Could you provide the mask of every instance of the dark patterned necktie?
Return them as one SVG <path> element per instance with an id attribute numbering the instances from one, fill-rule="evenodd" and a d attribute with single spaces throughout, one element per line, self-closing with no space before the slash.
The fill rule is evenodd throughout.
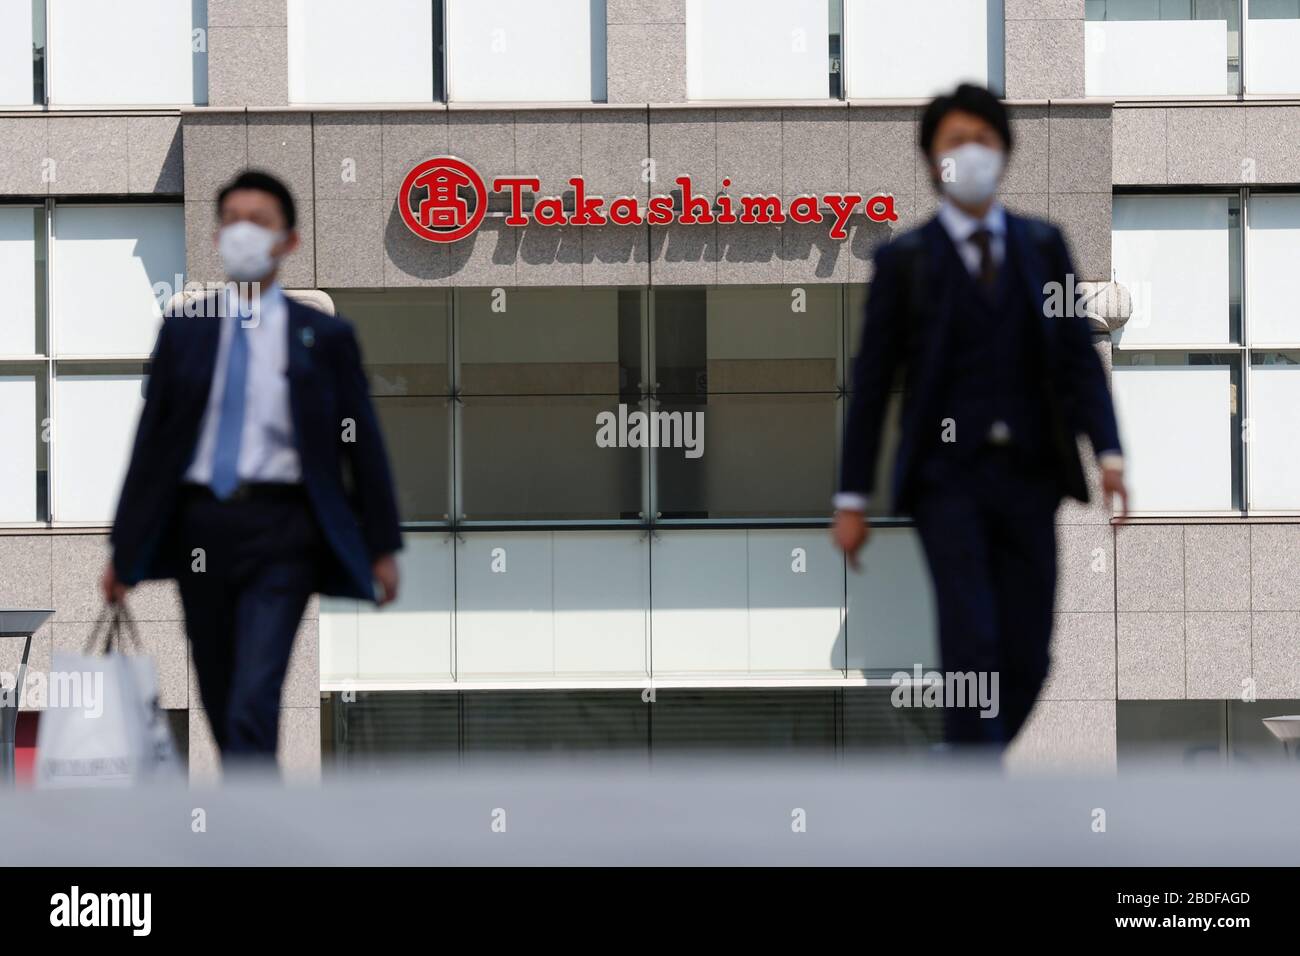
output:
<path id="1" fill-rule="evenodd" d="M 997 270 L 992 251 L 992 232 L 985 228 L 980 228 L 971 235 L 971 239 L 980 253 L 978 280 L 982 288 L 987 292 L 991 292 L 995 285 Z"/>

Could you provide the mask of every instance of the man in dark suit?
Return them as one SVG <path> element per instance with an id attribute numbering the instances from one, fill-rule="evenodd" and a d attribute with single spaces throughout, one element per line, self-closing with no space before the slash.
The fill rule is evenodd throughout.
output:
<path id="1" fill-rule="evenodd" d="M 351 325 L 287 298 L 276 281 L 281 261 L 298 246 L 295 204 L 285 184 L 265 173 L 248 170 L 220 191 L 217 204 L 220 227 L 215 241 L 231 283 L 185 315 L 165 319 L 153 353 L 143 409 L 111 536 L 112 556 L 101 581 L 107 601 L 121 601 L 129 587 L 145 579 L 177 579 L 203 704 L 222 757 L 273 757 L 277 747 L 280 697 L 295 635 L 310 594 L 317 592 L 387 603 L 396 598 L 399 579 L 394 553 L 401 548 L 399 520 L 388 462 Z"/>
<path id="2" fill-rule="evenodd" d="M 901 372 L 904 392 L 893 480 L 895 511 L 913 515 L 934 583 L 943 672 L 981 675 L 998 690 L 997 708 L 945 705 L 945 736 L 950 743 L 1006 746 L 1024 725 L 1047 674 L 1056 578 L 1055 513 L 1064 496 L 1088 500 L 1077 435 L 1086 434 L 1101 466 L 1101 481 L 1108 507 L 1116 494 L 1127 510 L 1120 443 L 1108 385 L 1085 318 L 1073 307 L 1074 269 L 1065 242 L 1054 225 L 1008 213 L 995 196 L 1013 140 L 1005 108 L 988 90 L 966 84 L 930 103 L 921 120 L 920 143 L 943 200 L 935 218 L 877 250 L 846 427 L 840 492 L 836 497 L 833 536 L 856 570 L 856 555 L 870 534 L 866 517 L 891 389 Z"/>

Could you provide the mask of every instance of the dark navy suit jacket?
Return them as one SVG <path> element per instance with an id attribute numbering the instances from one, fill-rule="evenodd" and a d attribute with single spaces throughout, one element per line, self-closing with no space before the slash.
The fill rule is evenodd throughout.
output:
<path id="1" fill-rule="evenodd" d="M 977 320 L 964 313 L 970 308 L 970 276 L 941 221 L 934 217 L 923 226 L 903 234 L 877 251 L 860 350 L 855 360 L 842 463 L 841 491 L 871 495 L 886 409 L 897 374 L 903 373 L 904 391 L 899 443 L 894 465 L 894 511 L 909 512 L 916 489 L 919 459 L 935 447 L 920 437 L 940 433 L 938 406 L 954 323 Z M 1120 450 L 1116 421 L 1104 370 L 1093 346 L 1087 319 L 1077 313 L 1067 293 L 1078 284 L 1067 245 L 1055 225 L 1007 213 L 1006 256 L 1002 268 L 1016 270 L 1015 295 L 1033 314 L 1029 328 L 1041 333 L 1032 350 L 1041 360 L 1041 393 L 1032 399 L 1044 403 L 1048 427 L 1050 468 L 1062 495 L 1087 502 L 1088 495 L 1076 435 L 1087 434 L 1095 452 Z M 1049 283 L 1059 283 L 1061 309 L 1048 310 Z"/>
<path id="2" fill-rule="evenodd" d="M 371 567 L 375 558 L 401 549 L 399 518 L 387 455 L 371 400 L 354 331 L 349 323 L 288 299 L 288 377 L 292 420 L 304 487 L 328 547 L 317 589 L 323 594 L 372 600 L 375 596 Z M 111 536 L 114 568 L 120 580 L 129 585 L 148 579 L 176 577 L 187 563 L 173 541 L 180 487 L 197 443 L 210 389 L 219 341 L 219 319 L 176 316 L 165 320 L 155 345 L 142 413 Z M 352 441 L 344 441 L 347 419 L 356 423 Z"/>

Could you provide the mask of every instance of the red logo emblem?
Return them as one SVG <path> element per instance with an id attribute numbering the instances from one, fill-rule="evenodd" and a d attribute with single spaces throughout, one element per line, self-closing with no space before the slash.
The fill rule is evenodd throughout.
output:
<path id="1" fill-rule="evenodd" d="M 474 168 L 464 161 L 448 157 L 441 157 L 423 162 L 410 171 L 403 182 L 399 196 L 399 209 L 404 222 L 413 233 L 426 240 L 443 243 L 455 242 L 470 235 L 479 227 L 487 212 L 487 191 L 484 181 Z M 472 204 L 461 192 L 467 188 L 473 192 Z"/>

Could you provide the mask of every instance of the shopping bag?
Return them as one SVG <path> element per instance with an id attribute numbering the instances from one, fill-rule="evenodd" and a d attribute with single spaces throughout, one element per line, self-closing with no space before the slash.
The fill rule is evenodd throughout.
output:
<path id="1" fill-rule="evenodd" d="M 105 608 L 82 654 L 55 652 L 46 691 L 46 704 L 38 723 L 35 777 L 38 788 L 119 786 L 180 777 L 180 764 L 163 709 L 159 706 L 156 670 L 139 639 L 124 602 Z"/>

